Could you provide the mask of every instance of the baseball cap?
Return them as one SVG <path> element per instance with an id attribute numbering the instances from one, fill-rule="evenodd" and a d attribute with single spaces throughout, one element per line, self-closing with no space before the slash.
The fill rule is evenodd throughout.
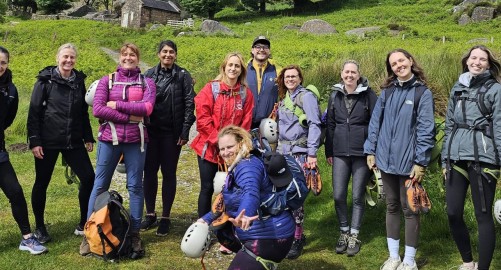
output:
<path id="1" fill-rule="evenodd" d="M 267 47 L 271 47 L 270 42 L 265 36 L 259 36 L 255 38 L 252 44 L 252 48 L 253 47 L 258 43 L 264 44 L 269 46 Z"/>
<path id="2" fill-rule="evenodd" d="M 264 155 L 263 159 L 266 171 L 272 183 L 277 187 L 282 187 L 286 186 L 291 182 L 293 177 L 292 173 L 289 168 L 286 160 L 284 156 L 278 153 L 274 152 L 269 152 Z"/>

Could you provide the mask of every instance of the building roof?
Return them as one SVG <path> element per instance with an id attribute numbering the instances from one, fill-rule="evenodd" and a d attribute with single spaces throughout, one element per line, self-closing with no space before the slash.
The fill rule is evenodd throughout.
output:
<path id="1" fill-rule="evenodd" d="M 177 5 L 170 1 L 152 0 L 142 0 L 143 4 L 143 6 L 152 8 L 157 9 L 168 11 L 176 13 L 180 13 L 181 11 L 177 6 Z"/>

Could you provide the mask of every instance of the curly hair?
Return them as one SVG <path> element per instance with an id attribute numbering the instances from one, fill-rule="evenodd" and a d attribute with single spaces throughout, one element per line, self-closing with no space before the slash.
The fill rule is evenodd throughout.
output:
<path id="1" fill-rule="evenodd" d="M 250 154 L 250 152 L 253 148 L 252 139 L 250 133 L 241 127 L 234 125 L 228 125 L 221 129 L 218 134 L 218 139 L 219 139 L 227 135 L 232 135 L 240 146 L 239 152 L 240 151 L 242 151 L 242 157 L 247 158 L 249 158 Z"/>

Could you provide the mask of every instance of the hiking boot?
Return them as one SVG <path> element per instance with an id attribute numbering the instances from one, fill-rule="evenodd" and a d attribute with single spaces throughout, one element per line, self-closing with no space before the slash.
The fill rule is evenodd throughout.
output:
<path id="1" fill-rule="evenodd" d="M 346 252 L 348 240 L 349 237 L 348 232 L 341 232 L 335 249 L 337 254 L 342 254 Z"/>
<path id="2" fill-rule="evenodd" d="M 32 235 L 27 239 L 23 238 L 19 246 L 19 250 L 25 251 L 29 251 L 32 255 L 36 255 L 44 253 L 48 251 L 47 248 L 42 245 L 41 244 L 37 239 L 37 238 Z"/>
<path id="3" fill-rule="evenodd" d="M 78 236 L 84 236 L 84 227 L 82 225 L 78 224 L 74 231 L 74 234 Z"/>
<path id="4" fill-rule="evenodd" d="M 400 258 L 397 259 L 389 257 L 383 264 L 380 268 L 380 270 L 395 270 L 400 266 L 401 262 Z"/>
<path id="5" fill-rule="evenodd" d="M 91 253 L 89 244 L 85 236 L 83 236 L 83 239 L 80 245 L 79 254 L 82 256 L 86 256 L 90 254 Z"/>
<path id="6" fill-rule="evenodd" d="M 463 264 L 458 267 L 458 270 L 477 270 L 478 268 L 478 264 L 475 262 L 473 262 L 473 265 L 469 266 L 467 266 Z"/>
<path id="7" fill-rule="evenodd" d="M 147 214 L 144 219 L 141 223 L 140 225 L 140 229 L 141 231 L 145 231 L 150 229 L 158 225 L 158 223 L 156 214 L 150 215 L 151 214 Z"/>
<path id="8" fill-rule="evenodd" d="M 297 259 L 302 253 L 304 246 L 306 243 L 306 238 L 304 234 L 303 234 L 301 238 L 302 239 L 295 239 L 289 252 L 286 257 L 288 259 Z"/>
<path id="9" fill-rule="evenodd" d="M 41 227 L 37 227 L 34 232 L 33 234 L 37 239 L 39 243 L 43 244 L 48 242 L 51 241 L 51 238 L 48 233 L 45 226 Z"/>
<path id="10" fill-rule="evenodd" d="M 414 264 L 412 266 L 407 264 L 403 262 L 397 267 L 397 270 L 418 270 L 417 264 L 414 261 Z"/>
<path id="11" fill-rule="evenodd" d="M 142 240 L 141 242 L 140 236 L 138 232 L 134 233 L 130 233 L 129 236 L 131 238 L 132 252 L 130 256 L 131 259 L 137 259 L 142 258 L 145 254 L 145 252 L 142 246 Z"/>
<path id="12" fill-rule="evenodd" d="M 361 241 L 357 239 L 358 235 L 359 234 L 351 234 L 348 238 L 347 251 L 347 255 L 349 256 L 353 256 L 357 254 L 360 250 L 361 245 Z"/>
<path id="13" fill-rule="evenodd" d="M 167 236 L 170 230 L 170 228 L 171 222 L 169 218 L 160 218 L 160 221 L 158 222 L 158 226 L 156 234 L 158 236 Z"/>

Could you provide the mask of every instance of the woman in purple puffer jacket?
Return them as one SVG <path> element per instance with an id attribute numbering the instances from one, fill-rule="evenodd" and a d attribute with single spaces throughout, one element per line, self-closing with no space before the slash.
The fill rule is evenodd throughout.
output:
<path id="1" fill-rule="evenodd" d="M 148 136 L 146 128 L 143 124 L 145 119 L 151 114 L 155 103 L 156 87 L 154 81 L 148 78 L 143 77 L 138 67 L 139 61 L 139 48 L 135 45 L 127 42 L 120 50 L 119 66 L 113 76 L 105 76 L 100 80 L 95 93 L 93 104 L 93 113 L 95 117 L 99 118 L 101 123 L 98 135 L 98 144 L 95 181 L 89 201 L 88 219 L 90 216 L 97 196 L 109 189 L 113 173 L 121 155 L 123 154 L 127 175 L 127 188 L 130 200 L 131 228 L 129 234 L 131 238 L 133 251 L 131 258 L 136 259 L 142 257 L 144 253 L 139 235 L 144 200 L 142 180 L 146 147 Z M 86 248 L 87 242 L 84 238 L 80 251 L 83 256 L 89 250 Z"/>

